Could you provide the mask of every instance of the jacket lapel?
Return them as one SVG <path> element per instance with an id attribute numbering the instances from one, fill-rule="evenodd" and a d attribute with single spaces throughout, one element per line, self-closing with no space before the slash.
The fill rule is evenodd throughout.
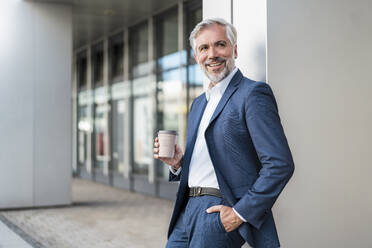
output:
<path id="1" fill-rule="evenodd" d="M 223 109 L 227 102 L 231 96 L 235 91 L 238 87 L 238 85 L 240 82 L 242 78 L 242 74 L 239 69 L 233 77 L 230 82 L 224 93 L 217 106 L 211 118 L 207 128 L 208 129 L 212 122 L 216 119 Z"/>
<path id="2" fill-rule="evenodd" d="M 207 103 L 206 98 L 204 93 L 201 97 L 199 102 L 195 102 L 195 105 L 193 111 L 189 113 L 190 115 L 190 117 L 189 117 L 192 121 L 188 124 L 190 124 L 190 127 L 188 129 L 188 134 L 192 136 L 190 136 L 191 138 L 189 144 L 189 146 L 194 146 L 196 139 L 199 125 L 203 115 Z"/>

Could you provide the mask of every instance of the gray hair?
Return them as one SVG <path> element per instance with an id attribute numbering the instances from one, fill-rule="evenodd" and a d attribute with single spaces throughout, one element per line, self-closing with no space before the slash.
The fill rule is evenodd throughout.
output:
<path id="1" fill-rule="evenodd" d="M 206 19 L 197 24 L 191 33 L 189 38 L 190 44 L 193 50 L 196 51 L 196 42 L 195 40 L 201 30 L 209 26 L 216 24 L 224 26 L 225 28 L 226 35 L 233 47 L 236 45 L 237 41 L 237 32 L 234 26 L 228 22 L 221 18 L 209 18 L 211 19 Z"/>

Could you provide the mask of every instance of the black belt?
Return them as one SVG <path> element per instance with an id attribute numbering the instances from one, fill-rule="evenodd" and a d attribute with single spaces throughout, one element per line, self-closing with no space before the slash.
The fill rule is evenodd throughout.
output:
<path id="1" fill-rule="evenodd" d="M 189 196 L 192 197 L 207 195 L 215 196 L 218 197 L 222 198 L 222 195 L 219 189 L 207 187 L 191 187 L 189 191 Z"/>

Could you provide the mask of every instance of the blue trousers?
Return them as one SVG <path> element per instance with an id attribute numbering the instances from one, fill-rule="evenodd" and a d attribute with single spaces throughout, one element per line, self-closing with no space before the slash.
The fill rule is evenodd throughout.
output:
<path id="1" fill-rule="evenodd" d="M 204 196 L 190 197 L 186 206 L 180 215 L 167 243 L 166 248 L 240 248 L 245 242 L 236 228 L 233 232 L 226 232 L 221 221 L 219 212 L 213 213 L 206 213 L 206 209 L 215 205 L 226 205 L 222 198 L 206 195 Z"/>

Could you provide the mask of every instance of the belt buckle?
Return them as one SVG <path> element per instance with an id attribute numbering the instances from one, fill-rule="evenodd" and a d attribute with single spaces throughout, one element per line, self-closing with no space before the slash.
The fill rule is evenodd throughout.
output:
<path id="1" fill-rule="evenodd" d="M 202 188 L 200 186 L 198 189 L 197 187 L 198 193 L 199 197 L 200 196 L 202 191 Z"/>

